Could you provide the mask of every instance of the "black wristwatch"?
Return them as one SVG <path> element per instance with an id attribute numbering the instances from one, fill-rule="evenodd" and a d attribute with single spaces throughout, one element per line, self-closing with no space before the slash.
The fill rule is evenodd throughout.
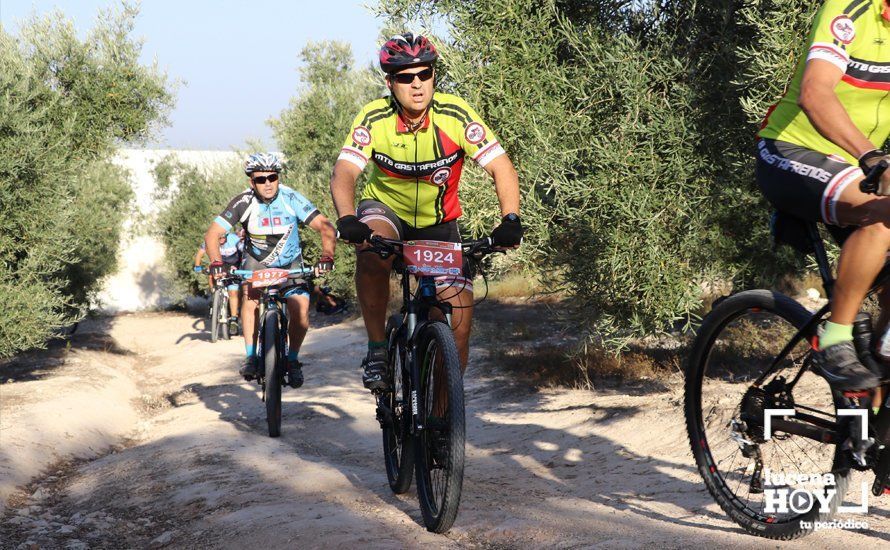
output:
<path id="1" fill-rule="evenodd" d="M 503 218 L 504 221 L 516 222 L 520 222 L 520 218 L 517 213 L 510 212 L 512 213 L 509 213 L 505 216 Z"/>

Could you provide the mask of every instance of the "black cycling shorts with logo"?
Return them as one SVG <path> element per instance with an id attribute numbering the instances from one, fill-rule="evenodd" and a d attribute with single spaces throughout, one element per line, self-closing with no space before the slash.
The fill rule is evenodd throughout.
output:
<path id="1" fill-rule="evenodd" d="M 757 147 L 756 180 L 763 194 L 776 209 L 801 219 L 811 221 L 820 221 L 833 226 L 841 225 L 836 216 L 836 204 L 844 189 L 864 174 L 859 167 L 850 165 L 845 159 L 836 155 L 827 155 L 792 143 L 760 138 Z"/>
<path id="2" fill-rule="evenodd" d="M 422 228 L 416 228 L 399 218 L 391 208 L 384 203 L 370 199 L 363 199 L 359 204 L 356 210 L 356 216 L 364 223 L 374 220 L 383 221 L 392 227 L 400 240 L 405 241 L 432 240 L 446 242 L 461 243 L 462 239 L 457 221 L 455 220 Z M 463 290 L 473 291 L 472 280 L 474 276 L 474 272 L 466 256 L 463 261 L 463 276 L 459 277 L 451 276 L 444 276 L 436 277 L 436 286 L 440 288 L 447 287 L 459 287 Z"/>

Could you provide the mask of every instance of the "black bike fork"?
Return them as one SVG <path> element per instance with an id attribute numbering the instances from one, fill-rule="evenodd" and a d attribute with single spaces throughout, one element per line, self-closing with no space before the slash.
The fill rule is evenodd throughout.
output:
<path id="1" fill-rule="evenodd" d="M 406 291 L 407 315 L 407 338 L 406 351 L 411 381 L 411 389 L 410 394 L 412 418 L 413 435 L 418 436 L 424 428 L 423 410 L 425 411 L 424 397 L 420 391 L 421 375 L 418 353 L 417 328 L 421 319 L 422 309 L 418 300 L 410 299 Z M 421 277 L 421 287 L 425 278 Z"/>

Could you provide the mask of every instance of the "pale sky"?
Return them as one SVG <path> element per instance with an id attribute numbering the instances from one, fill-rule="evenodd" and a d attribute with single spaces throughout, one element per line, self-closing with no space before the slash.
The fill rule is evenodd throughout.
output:
<path id="1" fill-rule="evenodd" d="M 355 57 L 362 66 L 376 60 L 379 28 L 383 25 L 362 5 L 373 1 L 326 0 L 322 2 L 258 0 L 143 0 L 133 36 L 144 39 L 142 61 L 148 65 L 155 59 L 172 80 L 182 81 L 176 92 L 176 105 L 170 116 L 171 126 L 160 130 L 158 138 L 148 146 L 161 148 L 226 150 L 243 146 L 248 139 L 257 139 L 271 147 L 276 146 L 266 120 L 279 114 L 297 94 L 299 85 L 299 53 L 307 42 L 333 39 L 350 43 Z M 0 21 L 7 32 L 17 33 L 19 22 L 35 12 L 41 14 L 58 8 L 73 21 L 81 33 L 92 27 L 99 10 L 115 4 L 112 0 L 0 0 Z"/>

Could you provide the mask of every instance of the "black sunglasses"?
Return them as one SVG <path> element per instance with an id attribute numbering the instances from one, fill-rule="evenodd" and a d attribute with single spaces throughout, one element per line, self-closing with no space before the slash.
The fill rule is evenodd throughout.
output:
<path id="1" fill-rule="evenodd" d="M 252 177 L 251 180 L 254 184 L 263 184 L 267 182 L 276 182 L 279 178 L 279 174 L 272 174 L 268 176 L 262 176 Z"/>
<path id="2" fill-rule="evenodd" d="M 433 68 L 428 68 L 416 73 L 400 73 L 391 75 L 392 79 L 401 84 L 412 84 L 416 76 L 422 82 L 428 81 L 433 75 Z"/>

